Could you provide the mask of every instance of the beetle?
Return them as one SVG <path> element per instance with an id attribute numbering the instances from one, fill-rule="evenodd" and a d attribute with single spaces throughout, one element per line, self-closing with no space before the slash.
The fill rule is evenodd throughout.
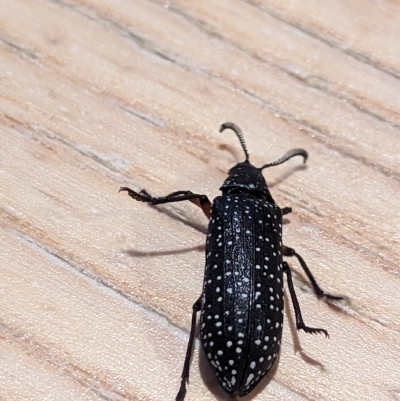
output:
<path id="1" fill-rule="evenodd" d="M 207 196 L 186 191 L 177 191 L 163 197 L 153 197 L 145 190 L 138 192 L 123 186 L 119 191 L 125 191 L 135 200 L 154 205 L 188 200 L 201 208 L 209 220 L 206 244 L 206 259 L 203 288 L 200 298 L 193 305 L 191 327 L 180 387 L 175 401 L 184 401 L 189 374 L 189 367 L 195 333 L 197 314 L 200 310 L 200 338 L 206 357 L 223 389 L 233 397 L 246 395 L 252 391 L 272 367 L 278 355 L 281 346 L 284 305 L 284 295 L 283 274 L 286 273 L 287 283 L 295 314 L 296 328 L 311 334 L 321 333 L 329 337 L 327 330 L 305 326 L 294 288 L 291 269 L 283 257 L 296 257 L 309 280 L 317 297 L 329 300 L 339 300 L 343 297 L 328 294 L 321 289 L 301 256 L 293 249 L 282 244 L 282 217 L 293 210 L 289 207 L 279 208 L 272 197 L 262 173 L 264 169 L 282 164 L 296 156 L 302 156 L 304 164 L 309 156 L 304 149 L 292 149 L 275 162 L 256 167 L 251 164 L 242 131 L 233 123 L 227 122 L 220 127 L 220 132 L 230 128 L 237 135 L 246 159 L 232 168 L 221 188 L 222 194 L 211 203 Z"/>

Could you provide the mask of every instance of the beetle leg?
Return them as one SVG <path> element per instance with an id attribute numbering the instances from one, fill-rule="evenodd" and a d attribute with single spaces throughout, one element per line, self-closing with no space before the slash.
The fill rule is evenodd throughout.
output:
<path id="1" fill-rule="evenodd" d="M 193 203 L 197 206 L 201 208 L 206 216 L 210 219 L 211 213 L 211 203 L 206 195 L 195 194 L 190 191 L 177 191 L 170 194 L 166 196 L 157 198 L 153 197 L 145 190 L 139 191 L 141 192 L 136 192 L 129 188 L 125 187 L 121 187 L 119 192 L 124 191 L 128 192 L 129 196 L 138 201 L 144 202 L 154 205 L 188 200 Z"/>
<path id="2" fill-rule="evenodd" d="M 286 273 L 289 290 L 293 305 L 295 313 L 296 321 L 296 326 L 297 330 L 303 330 L 307 333 L 313 334 L 322 333 L 327 337 L 329 337 L 328 333 L 325 329 L 319 328 L 313 328 L 306 326 L 303 320 L 301 312 L 299 303 L 294 289 L 290 267 L 287 262 L 283 262 L 284 272 Z"/>
<path id="3" fill-rule="evenodd" d="M 189 376 L 190 362 L 192 351 L 196 326 L 196 317 L 197 313 L 201 308 L 201 297 L 194 303 L 193 307 L 191 327 L 185 360 L 183 370 L 181 377 L 181 385 L 178 393 L 176 397 L 176 401 L 183 401 L 186 393 L 186 383 L 188 382 Z"/>
<path id="4" fill-rule="evenodd" d="M 322 298 L 326 300 L 342 300 L 345 299 L 341 296 L 334 295 L 327 293 L 319 286 L 311 272 L 303 259 L 300 255 L 296 253 L 294 249 L 284 246 L 282 248 L 282 254 L 289 257 L 293 256 L 297 258 L 300 264 L 307 276 L 309 280 L 318 299 Z"/>
<path id="5" fill-rule="evenodd" d="M 285 207 L 281 209 L 282 215 L 286 215 L 292 212 L 292 208 L 290 207 Z"/>

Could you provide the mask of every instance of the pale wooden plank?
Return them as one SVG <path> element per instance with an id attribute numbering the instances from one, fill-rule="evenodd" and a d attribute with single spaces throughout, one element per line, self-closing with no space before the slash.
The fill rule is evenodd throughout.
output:
<path id="1" fill-rule="evenodd" d="M 9 399 L 71 399 L 173 399 L 178 387 L 188 333 L 191 306 L 201 290 L 203 254 L 195 250 L 205 242 L 203 234 L 167 215 L 134 203 L 117 192 L 119 185 L 147 188 L 157 195 L 181 188 L 216 195 L 228 169 L 242 157 L 234 137 L 216 132 L 220 123 L 231 119 L 244 128 L 253 163 L 260 164 L 278 157 L 291 146 L 305 147 L 311 154 L 307 169 L 297 169 L 296 160 L 266 173 L 278 203 L 295 208 L 285 229 L 285 240 L 302 254 L 326 290 L 347 294 L 353 302 L 339 313 L 316 302 L 303 280 L 295 280 L 304 315 L 308 322 L 330 329 L 330 341 L 302 334 L 298 337 L 306 354 L 319 363 L 312 364 L 293 352 L 296 339 L 286 323 L 280 364 L 271 382 L 263 384 L 253 399 L 265 400 L 280 399 L 394 400 L 398 395 L 400 315 L 398 311 L 399 207 L 398 199 L 400 146 L 398 139 L 399 82 L 396 70 L 399 61 L 396 49 L 385 51 L 399 28 L 395 2 L 356 3 L 347 8 L 338 0 L 328 7 L 312 2 L 218 2 L 98 1 L 63 2 L 19 1 L 1 3 L 1 132 L 3 143 L 0 160 L 2 251 L 2 346 L 0 398 Z M 187 400 L 210 400 L 223 395 L 208 368 L 195 351 Z M 207 221 L 190 205 L 178 204 L 166 209 L 204 230 Z M 165 251 L 165 256 L 132 257 L 132 250 L 146 253 Z M 332 10 L 341 10 L 342 25 Z M 375 35 L 362 36 L 367 26 Z"/>

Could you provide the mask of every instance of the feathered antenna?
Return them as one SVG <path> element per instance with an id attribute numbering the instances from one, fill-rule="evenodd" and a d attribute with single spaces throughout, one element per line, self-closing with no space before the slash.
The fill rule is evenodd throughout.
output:
<path id="1" fill-rule="evenodd" d="M 249 161 L 249 156 L 247 148 L 245 142 L 243 133 L 239 127 L 236 124 L 229 122 L 222 124 L 219 131 L 220 132 L 224 131 L 226 129 L 230 129 L 234 131 L 239 139 L 240 142 L 246 157 L 246 161 Z"/>
<path id="2" fill-rule="evenodd" d="M 292 149 L 287 152 L 283 157 L 272 163 L 266 164 L 259 168 L 262 170 L 266 168 L 279 165 L 284 163 L 293 157 L 297 156 L 301 156 L 304 158 L 303 163 L 306 163 L 306 161 L 308 157 L 308 153 L 303 149 Z"/>

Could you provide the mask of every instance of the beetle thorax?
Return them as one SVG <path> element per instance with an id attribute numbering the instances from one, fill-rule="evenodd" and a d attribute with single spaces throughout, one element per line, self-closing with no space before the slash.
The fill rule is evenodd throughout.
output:
<path id="1" fill-rule="evenodd" d="M 235 191 L 240 191 L 249 192 L 255 195 L 255 196 L 267 199 L 271 203 L 275 203 L 270 193 L 266 182 L 262 174 L 261 170 L 252 165 L 249 161 L 245 161 L 236 165 L 229 171 L 229 175 L 220 189 L 224 193 L 231 193 Z"/>

